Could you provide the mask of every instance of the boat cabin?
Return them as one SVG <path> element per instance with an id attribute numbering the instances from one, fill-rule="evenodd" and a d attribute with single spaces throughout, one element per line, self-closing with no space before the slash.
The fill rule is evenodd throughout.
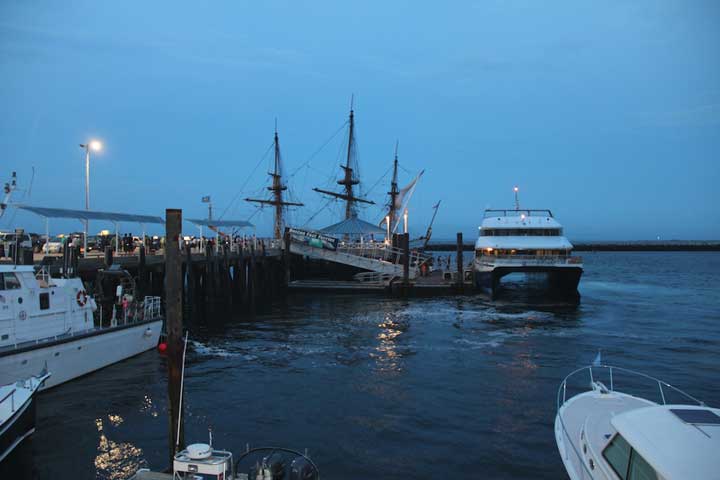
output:
<path id="1" fill-rule="evenodd" d="M 716 478 L 718 474 L 720 446 L 720 410 L 699 406 L 677 405 L 663 405 L 659 406 L 636 409 L 617 415 L 611 420 L 611 424 L 616 430 L 602 451 L 603 458 L 611 468 L 614 475 L 621 480 L 636 480 L 710 478 Z"/>
<path id="2" fill-rule="evenodd" d="M 79 278 L 65 279 L 56 279 L 41 271 L 36 275 L 33 266 L 0 265 L 0 350 L 16 347 L 25 343 L 66 335 L 93 328 L 95 303 L 85 291 L 82 282 Z"/>
<path id="3" fill-rule="evenodd" d="M 232 452 L 218 450 L 214 450 L 209 444 L 200 444 L 192 444 L 182 451 L 175 455 L 173 463 L 173 480 L 235 480 Z"/>
<path id="4" fill-rule="evenodd" d="M 476 257 L 552 257 L 564 257 L 570 255 L 573 247 L 564 235 L 562 226 L 553 216 L 551 210 L 486 210 L 475 247 Z"/>

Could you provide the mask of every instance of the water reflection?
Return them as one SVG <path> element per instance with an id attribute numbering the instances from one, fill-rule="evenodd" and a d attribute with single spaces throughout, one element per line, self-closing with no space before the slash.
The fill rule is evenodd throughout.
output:
<path id="1" fill-rule="evenodd" d="M 401 350 L 399 344 L 402 340 L 401 336 L 405 333 L 409 326 L 407 321 L 401 321 L 394 312 L 386 312 L 383 321 L 377 325 L 380 330 L 377 332 L 376 337 L 378 344 L 370 355 L 376 362 L 376 370 L 382 373 L 400 373 L 402 370 L 402 358 L 410 352 Z"/>
<path id="2" fill-rule="evenodd" d="M 102 418 L 97 418 L 95 422 L 99 437 L 97 452 L 94 462 L 96 469 L 96 477 L 114 480 L 127 479 L 140 468 L 146 466 L 146 462 L 143 459 L 143 451 L 139 448 L 130 443 L 120 443 L 110 440 L 107 436 Z M 124 420 L 120 415 L 108 414 L 108 420 L 114 428 L 122 424 Z"/>

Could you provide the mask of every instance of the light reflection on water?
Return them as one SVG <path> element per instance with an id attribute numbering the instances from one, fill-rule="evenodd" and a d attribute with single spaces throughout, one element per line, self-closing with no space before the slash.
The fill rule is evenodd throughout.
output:
<path id="1" fill-rule="evenodd" d="M 127 442 L 117 442 L 109 439 L 105 430 L 102 418 L 97 418 L 95 422 L 97 430 L 99 434 L 97 452 L 94 462 L 96 469 L 96 477 L 112 480 L 126 480 L 140 468 L 147 465 L 143 458 L 143 450 Z M 123 423 L 122 416 L 110 414 L 108 420 L 112 426 L 117 427 Z"/>

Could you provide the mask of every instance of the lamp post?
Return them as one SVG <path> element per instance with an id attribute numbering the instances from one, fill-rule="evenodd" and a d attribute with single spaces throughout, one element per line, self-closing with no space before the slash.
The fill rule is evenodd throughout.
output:
<path id="1" fill-rule="evenodd" d="M 518 195 L 519 189 L 516 185 L 513 189 L 515 197 L 515 209 L 516 211 L 519 210 L 519 200 Z"/>
<path id="2" fill-rule="evenodd" d="M 86 211 L 89 211 L 90 195 L 90 182 L 89 177 L 90 173 L 90 150 L 99 151 L 102 149 L 102 143 L 97 140 L 92 140 L 84 144 L 78 145 L 85 150 L 85 207 Z M 85 227 L 83 243 L 84 256 L 87 256 L 87 238 L 89 230 L 89 220 L 85 218 Z"/>

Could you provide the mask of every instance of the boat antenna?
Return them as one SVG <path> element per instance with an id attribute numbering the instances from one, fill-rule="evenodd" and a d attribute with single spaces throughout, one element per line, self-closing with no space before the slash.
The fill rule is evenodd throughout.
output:
<path id="1" fill-rule="evenodd" d="M 177 428 L 175 450 L 176 454 L 179 449 L 181 424 L 182 410 L 184 392 L 184 378 L 185 360 L 188 338 L 188 332 L 186 331 L 184 342 L 182 362 L 181 375 L 180 395 L 179 404 L 178 415 Z"/>
<path id="2" fill-rule="evenodd" d="M 515 209 L 517 212 L 520 208 L 519 200 L 518 195 L 519 190 L 518 186 L 514 186 L 513 191 L 514 191 L 515 201 Z"/>

